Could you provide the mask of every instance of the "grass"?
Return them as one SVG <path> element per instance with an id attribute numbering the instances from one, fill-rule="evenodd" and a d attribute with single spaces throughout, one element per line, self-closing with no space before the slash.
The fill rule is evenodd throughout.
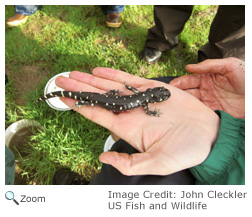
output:
<path id="1" fill-rule="evenodd" d="M 91 122 L 73 111 L 61 112 L 52 110 L 46 103 L 34 104 L 34 100 L 42 95 L 45 84 L 53 76 L 62 72 L 77 70 L 90 73 L 94 67 L 100 66 L 118 69 L 143 77 L 147 78 L 171 75 L 182 75 L 186 73 L 185 69 L 186 63 L 197 63 L 197 50 L 207 42 L 209 29 L 216 10 L 216 6 L 195 6 L 193 13 L 179 37 L 180 42 L 176 49 L 164 53 L 158 63 L 150 66 L 140 60 L 141 52 L 144 46 L 148 28 L 154 26 L 153 15 L 153 6 L 126 6 L 123 15 L 123 25 L 118 29 L 111 29 L 105 26 L 105 17 L 98 6 L 44 6 L 42 10 L 29 17 L 27 23 L 21 26 L 13 28 L 5 27 L 6 38 L 5 51 L 6 73 L 9 79 L 6 89 L 5 103 L 6 107 L 6 127 L 20 119 L 28 119 L 37 120 L 46 129 L 32 137 L 33 142 L 27 150 L 29 159 L 19 164 L 23 177 L 27 179 L 29 184 L 51 184 L 53 175 L 58 168 L 67 167 L 80 174 L 89 180 L 100 170 L 101 165 L 97 158 L 102 151 L 105 140 L 109 134 L 107 130 Z M 14 6 L 6 6 L 6 19 L 14 14 Z M 23 99 L 22 103 L 18 102 L 19 98 Z"/>

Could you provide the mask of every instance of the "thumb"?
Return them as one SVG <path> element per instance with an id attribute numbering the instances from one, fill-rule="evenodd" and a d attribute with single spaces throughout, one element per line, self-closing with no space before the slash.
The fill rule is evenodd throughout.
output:
<path id="1" fill-rule="evenodd" d="M 198 88 L 199 88 L 200 82 L 200 77 L 201 75 L 190 74 L 188 75 L 184 75 L 180 77 L 173 79 L 169 84 L 183 90 Z"/>
<path id="2" fill-rule="evenodd" d="M 160 171 L 161 172 L 159 167 L 155 166 L 155 163 L 150 154 L 146 152 L 142 153 L 138 153 L 132 154 L 130 155 L 125 153 L 109 152 L 105 152 L 100 155 L 99 160 L 103 163 L 109 164 L 116 168 L 118 170 L 123 174 L 128 176 L 133 175 L 148 175 L 146 174 L 155 175 L 160 175 Z"/>

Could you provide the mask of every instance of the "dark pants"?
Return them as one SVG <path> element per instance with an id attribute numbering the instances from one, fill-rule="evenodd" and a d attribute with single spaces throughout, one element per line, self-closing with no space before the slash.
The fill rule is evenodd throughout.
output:
<path id="1" fill-rule="evenodd" d="M 245 60 L 245 5 L 240 5 L 231 6 L 223 5 L 218 8 L 217 13 L 211 25 L 208 43 L 199 51 L 199 60 L 220 58 L 224 58 L 232 56 L 240 59 Z M 172 5 L 174 6 L 154 6 L 154 14 L 155 26 L 149 29 L 145 46 L 148 47 L 156 48 L 162 52 L 173 48 L 178 42 L 177 36 L 182 32 L 185 24 L 191 15 L 194 6 L 178 6 Z"/>
<path id="2" fill-rule="evenodd" d="M 195 179 L 189 170 L 185 170 L 169 175 L 165 176 L 151 175 L 126 176 L 122 174 L 116 169 L 110 165 L 104 164 L 102 166 L 101 172 L 92 178 L 90 184 L 95 185 L 190 185 L 195 184 Z M 112 146 L 111 151 L 115 151 L 121 153 L 129 153 L 127 154 L 139 153 L 138 151 L 125 141 L 120 139 Z M 165 78 L 152 79 L 162 81 L 168 83 L 175 77 L 163 77 Z"/>

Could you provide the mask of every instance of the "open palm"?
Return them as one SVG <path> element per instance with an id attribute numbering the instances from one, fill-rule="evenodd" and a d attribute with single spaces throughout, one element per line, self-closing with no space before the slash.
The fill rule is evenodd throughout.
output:
<path id="1" fill-rule="evenodd" d="M 245 70 L 244 61 L 240 60 L 236 58 L 225 58 L 227 59 L 207 60 L 198 64 L 193 64 L 187 65 L 186 69 L 195 74 L 185 75 L 173 80 L 170 84 L 175 86 L 186 91 L 191 94 L 197 98 L 209 107 L 214 110 L 222 110 L 237 118 L 245 118 Z"/>
<path id="2" fill-rule="evenodd" d="M 92 75 L 79 72 L 74 72 L 70 73 L 70 78 L 60 77 L 56 79 L 56 84 L 62 88 L 73 91 L 83 91 L 104 93 L 112 89 L 117 89 L 127 95 L 132 93 L 127 90 L 124 86 L 124 82 L 136 88 L 142 92 L 149 88 L 164 86 L 171 91 L 171 97 L 165 102 L 149 105 L 150 110 L 158 109 L 161 113 L 161 117 L 154 117 L 146 114 L 142 107 L 116 115 L 111 112 L 99 107 L 94 107 L 84 106 L 76 110 L 78 112 L 89 119 L 108 129 L 126 141 L 139 151 L 140 153 L 129 155 L 124 153 L 108 152 L 100 154 L 100 161 L 104 163 L 110 164 L 119 170 L 124 174 L 129 175 L 152 174 L 167 175 L 198 164 L 204 161 L 208 155 L 216 138 L 219 124 L 219 118 L 214 112 L 194 97 L 187 93 L 175 87 L 161 82 L 148 80 L 134 76 L 124 72 L 106 68 L 95 68 Z M 72 107 L 75 101 L 68 98 L 62 98 L 63 102 Z"/>

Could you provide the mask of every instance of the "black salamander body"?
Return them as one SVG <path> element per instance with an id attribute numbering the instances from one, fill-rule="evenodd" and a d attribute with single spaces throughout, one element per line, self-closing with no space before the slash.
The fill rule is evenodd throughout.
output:
<path id="1" fill-rule="evenodd" d="M 110 90 L 109 92 L 101 94 L 97 93 L 89 92 L 80 92 L 60 91 L 52 92 L 40 98 L 35 101 L 36 102 L 42 101 L 54 97 L 65 97 L 72 98 L 78 100 L 74 106 L 78 108 L 83 105 L 92 106 L 99 106 L 106 109 L 111 111 L 117 114 L 121 112 L 133 109 L 139 107 L 143 107 L 148 115 L 159 116 L 159 111 L 155 110 L 151 112 L 148 108 L 148 103 L 154 103 L 161 102 L 167 100 L 170 96 L 170 91 L 163 87 L 157 87 L 150 89 L 149 87 L 145 92 L 141 92 L 135 88 L 125 84 L 125 87 L 129 90 L 133 91 L 136 94 L 130 95 L 119 95 L 120 91 L 118 90 Z"/>

